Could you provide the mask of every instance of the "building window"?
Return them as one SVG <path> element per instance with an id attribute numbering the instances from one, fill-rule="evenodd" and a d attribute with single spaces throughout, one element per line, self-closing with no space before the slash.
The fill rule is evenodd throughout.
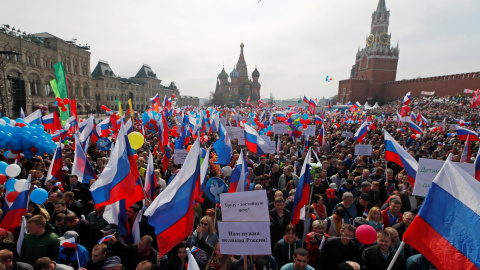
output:
<path id="1" fill-rule="evenodd" d="M 99 87 L 98 84 L 99 83 L 96 83 L 96 87 Z"/>
<path id="2" fill-rule="evenodd" d="M 34 58 L 34 66 L 37 66 L 37 58 Z"/>
<path id="3" fill-rule="evenodd" d="M 53 94 L 53 92 L 50 84 L 47 82 L 45 85 L 45 95 L 48 96 L 52 94 Z"/>
<path id="4" fill-rule="evenodd" d="M 32 95 L 39 95 L 39 92 L 38 85 L 36 80 L 31 80 L 29 84 L 29 94 Z"/>
<path id="5" fill-rule="evenodd" d="M 31 63 L 31 57 L 29 56 L 27 56 L 27 64 L 30 65 Z"/>

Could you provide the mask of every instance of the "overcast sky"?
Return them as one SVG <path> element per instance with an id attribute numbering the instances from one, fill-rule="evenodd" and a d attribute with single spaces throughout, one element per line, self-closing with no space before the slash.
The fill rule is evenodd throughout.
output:
<path id="1" fill-rule="evenodd" d="M 216 79 L 224 64 L 227 74 L 231 72 L 240 52 L 239 44 L 243 41 L 245 45 L 244 51 L 249 73 L 257 66 L 261 75 L 259 80 L 262 84 L 261 95 L 267 99 L 271 92 L 276 99 L 295 98 L 305 93 L 309 97 L 329 97 L 337 93 L 339 80 L 348 79 L 358 47 L 365 47 L 365 40 L 370 30 L 371 16 L 379 0 L 259 0 L 161 0 L 129 1 L 125 0 L 99 1 L 90 0 L 76 1 L 6 1 L 2 5 L 0 24 L 9 24 L 28 33 L 48 32 L 65 40 L 77 39 L 77 43 L 88 43 L 91 47 L 91 71 L 95 67 L 99 59 L 107 61 L 115 73 L 122 76 L 134 76 L 144 63 L 149 64 L 165 86 L 174 80 L 182 95 L 206 97 L 215 89 Z M 400 54 L 396 80 L 479 71 L 480 53 L 478 48 L 480 44 L 480 0 L 386 0 L 387 7 L 390 11 L 390 28 L 392 44 L 400 43 Z M 327 75 L 333 78 L 332 83 L 324 81 Z"/>

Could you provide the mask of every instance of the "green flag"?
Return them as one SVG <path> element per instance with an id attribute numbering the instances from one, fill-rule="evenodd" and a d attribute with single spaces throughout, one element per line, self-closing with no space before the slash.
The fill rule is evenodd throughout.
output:
<path id="1" fill-rule="evenodd" d="M 62 62 L 57 62 L 59 63 L 54 64 L 55 74 L 57 81 L 57 87 L 59 95 L 59 96 L 62 100 L 65 98 L 69 98 L 68 90 L 67 85 L 67 80 L 64 67 Z M 60 111 L 60 118 L 62 121 L 62 123 L 70 117 L 70 108 L 68 104 L 64 104 L 68 111 L 62 112 L 64 111 Z"/>

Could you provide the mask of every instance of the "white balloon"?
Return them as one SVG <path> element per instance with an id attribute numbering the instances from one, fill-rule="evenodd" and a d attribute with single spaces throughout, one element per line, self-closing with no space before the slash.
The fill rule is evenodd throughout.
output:
<path id="1" fill-rule="evenodd" d="M 4 119 L 0 119 L 0 125 L 5 126 L 6 125 L 6 121 Z"/>
<path id="2" fill-rule="evenodd" d="M 14 186 L 15 190 L 20 192 L 21 191 L 24 189 L 24 185 L 27 184 L 27 180 L 25 179 L 20 179 L 22 180 L 18 180 L 15 184 Z"/>
<path id="3" fill-rule="evenodd" d="M 14 120 L 10 120 L 10 124 L 13 128 L 15 126 L 16 122 Z"/>
<path id="4" fill-rule="evenodd" d="M 416 138 L 421 138 L 421 134 L 416 134 Z"/>
<path id="5" fill-rule="evenodd" d="M 21 172 L 21 169 L 19 165 L 15 164 L 11 164 L 7 166 L 5 170 L 6 174 L 10 177 L 14 177 L 18 176 Z"/>
<path id="6" fill-rule="evenodd" d="M 232 169 L 230 166 L 226 166 L 222 168 L 222 172 L 224 176 L 229 176 L 231 175 L 233 170 Z"/>

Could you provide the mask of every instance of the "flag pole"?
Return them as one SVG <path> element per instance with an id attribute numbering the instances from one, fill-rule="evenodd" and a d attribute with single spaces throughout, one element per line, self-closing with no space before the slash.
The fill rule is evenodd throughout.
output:
<path id="1" fill-rule="evenodd" d="M 75 245 L 75 249 L 77 257 L 78 267 L 81 268 L 80 261 L 79 262 L 79 257 L 76 244 Z"/>
<path id="2" fill-rule="evenodd" d="M 400 254 L 400 253 L 404 247 L 405 243 L 403 240 L 396 252 L 391 262 L 390 263 L 389 268 L 388 266 L 387 270 L 391 270 L 393 267 Z"/>

